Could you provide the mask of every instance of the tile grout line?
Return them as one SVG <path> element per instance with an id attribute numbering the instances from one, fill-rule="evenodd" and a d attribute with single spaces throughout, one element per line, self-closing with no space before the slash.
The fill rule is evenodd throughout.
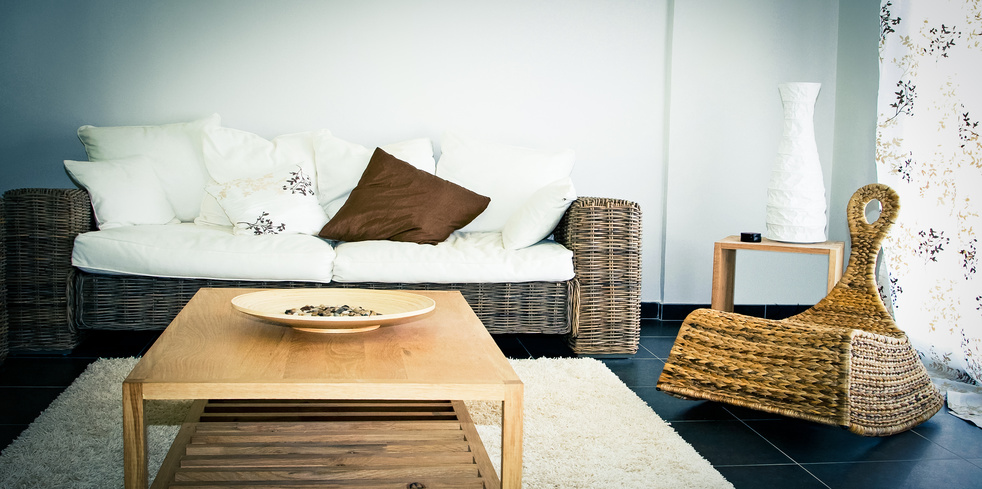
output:
<path id="1" fill-rule="evenodd" d="M 533 359 L 538 358 L 533 355 L 532 354 L 528 348 L 521 339 L 522 338 L 515 338 L 518 343 L 522 348 L 528 356 L 528 358 L 529 358 Z"/>
<path id="2" fill-rule="evenodd" d="M 959 459 L 976 466 L 982 468 L 980 465 L 973 462 L 969 459 L 959 454 L 929 438 L 928 438 L 912 428 L 913 429 L 908 430 L 916 435 L 932 444 L 949 453 L 953 455 L 957 459 Z"/>
<path id="3" fill-rule="evenodd" d="M 786 457 L 803 470 L 828 489 L 831 489 L 831 487 L 796 460 L 778 447 L 771 441 L 756 430 L 743 419 L 731 412 L 727 406 L 723 406 L 724 410 L 734 416 L 737 420 L 770 445 L 780 453 Z"/>

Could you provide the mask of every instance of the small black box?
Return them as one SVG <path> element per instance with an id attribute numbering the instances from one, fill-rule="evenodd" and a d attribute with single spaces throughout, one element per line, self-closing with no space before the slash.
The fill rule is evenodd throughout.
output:
<path id="1" fill-rule="evenodd" d="M 741 242 L 761 242 L 761 233 L 751 233 L 745 232 L 741 234 Z"/>

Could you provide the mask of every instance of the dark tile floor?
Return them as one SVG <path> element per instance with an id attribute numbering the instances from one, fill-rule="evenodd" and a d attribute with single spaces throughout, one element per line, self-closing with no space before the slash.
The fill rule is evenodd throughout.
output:
<path id="1" fill-rule="evenodd" d="M 604 363 L 641 397 L 687 441 L 738 488 L 957 488 L 982 487 L 982 430 L 943 411 L 913 430 L 889 437 L 867 438 L 834 428 L 710 402 L 678 400 L 654 389 L 656 382 L 678 330 L 679 321 L 644 320 L 642 328 L 641 347 L 637 355 L 629 359 L 603 359 Z M 100 357 L 138 356 L 147 350 L 158 334 L 151 332 L 103 332 L 90 334 L 78 348 L 68 355 L 34 354 L 14 354 L 0 368 L 0 447 L 6 447 L 91 362 Z M 501 335 L 495 337 L 504 354 L 513 358 L 572 356 L 562 337 L 527 335 Z"/>

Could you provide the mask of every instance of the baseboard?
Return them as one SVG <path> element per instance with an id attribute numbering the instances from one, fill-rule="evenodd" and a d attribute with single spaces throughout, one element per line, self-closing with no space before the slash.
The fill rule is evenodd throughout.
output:
<path id="1" fill-rule="evenodd" d="M 700 308 L 709 308 L 710 304 L 669 304 L 654 302 L 641 302 L 641 319 L 658 319 L 672 321 L 676 320 L 681 321 L 691 312 Z M 775 304 L 762 305 L 738 304 L 734 306 L 734 312 L 750 316 L 779 320 L 799 313 L 809 308 L 810 304 L 787 305 Z"/>
<path id="2" fill-rule="evenodd" d="M 661 303 L 655 302 L 641 302 L 641 319 L 661 319 Z"/>

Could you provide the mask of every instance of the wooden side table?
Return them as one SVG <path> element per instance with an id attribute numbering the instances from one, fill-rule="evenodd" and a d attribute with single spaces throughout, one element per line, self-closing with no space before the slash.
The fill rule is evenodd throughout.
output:
<path id="1" fill-rule="evenodd" d="M 838 241 L 830 241 L 806 244 L 781 242 L 764 239 L 760 242 L 741 242 L 739 236 L 730 236 L 715 242 L 713 265 L 713 275 L 711 309 L 726 311 L 733 311 L 734 305 L 734 281 L 736 258 L 736 250 L 742 249 L 751 250 L 795 253 L 816 254 L 823 254 L 828 256 L 828 269 L 827 288 L 829 292 L 842 276 L 843 268 L 844 242 Z"/>

